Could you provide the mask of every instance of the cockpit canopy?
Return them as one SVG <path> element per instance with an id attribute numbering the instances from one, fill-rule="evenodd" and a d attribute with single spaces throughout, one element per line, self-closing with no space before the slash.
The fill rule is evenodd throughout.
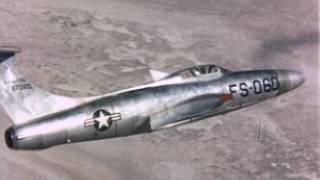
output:
<path id="1" fill-rule="evenodd" d="M 176 77 L 180 77 L 183 79 L 185 79 L 197 77 L 216 77 L 216 78 L 220 77 L 225 74 L 232 71 L 230 71 L 219 66 L 211 65 L 198 65 L 193 67 L 192 67 L 181 70 L 170 75 L 165 78 L 166 79 Z"/>

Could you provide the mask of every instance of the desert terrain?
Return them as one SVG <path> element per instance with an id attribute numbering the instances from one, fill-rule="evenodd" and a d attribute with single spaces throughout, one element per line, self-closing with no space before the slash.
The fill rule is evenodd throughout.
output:
<path id="1" fill-rule="evenodd" d="M 256 69 L 292 69 L 301 71 L 305 74 L 306 82 L 296 90 L 253 106 L 193 123 L 150 134 L 58 146 L 39 151 L 18 151 L 7 149 L 4 140 L 4 131 L 13 124 L 3 110 L 0 111 L 0 180 L 71 180 L 104 179 L 112 180 L 143 179 L 196 180 L 313 180 L 320 179 L 319 160 L 320 151 L 319 142 L 319 37 L 318 20 L 319 8 L 317 0 L 241 0 L 237 1 L 225 0 L 204 0 L 200 1 L 184 0 L 163 1 L 159 0 L 54 0 L 0 0 L 0 45 L 11 45 L 20 47 L 23 51 L 16 56 L 16 67 L 34 83 L 45 90 L 58 94 L 75 97 L 97 95 L 152 82 L 148 69 L 155 69 L 171 73 L 183 68 L 199 64 L 216 64 L 232 71 Z"/>

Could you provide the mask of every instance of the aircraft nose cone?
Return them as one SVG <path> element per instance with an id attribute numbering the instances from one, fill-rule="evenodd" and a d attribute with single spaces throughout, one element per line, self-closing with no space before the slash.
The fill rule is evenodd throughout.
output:
<path id="1" fill-rule="evenodd" d="M 298 87 L 302 84 L 303 84 L 305 80 L 304 76 L 301 72 L 292 70 L 279 70 L 278 72 L 280 85 L 280 89 L 279 94 L 281 94 L 289 91 L 294 89 Z"/>
<path id="2" fill-rule="evenodd" d="M 305 79 L 303 73 L 299 72 L 300 71 L 295 71 L 292 70 L 288 71 L 288 74 L 291 86 L 291 89 L 294 89 L 298 87 L 302 84 L 304 83 Z"/>

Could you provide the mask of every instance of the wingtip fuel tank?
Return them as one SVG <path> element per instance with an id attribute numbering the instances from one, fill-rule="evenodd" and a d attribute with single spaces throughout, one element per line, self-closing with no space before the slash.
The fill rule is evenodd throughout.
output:
<path id="1" fill-rule="evenodd" d="M 287 92 L 300 86 L 306 80 L 301 72 L 290 70 L 259 70 L 234 72 L 215 65 L 201 65 L 192 67 L 170 74 L 153 71 L 152 75 L 156 82 L 99 96 L 81 99 L 76 99 L 54 95 L 48 92 L 44 92 L 22 76 L 15 70 L 11 63 L 5 63 L 12 60 L 13 56 L 8 56 L 8 53 L 2 53 L 2 61 L 0 65 L 0 86 L 0 102 L 15 124 L 5 131 L 5 142 L 10 149 L 42 149 L 61 144 L 127 136 L 142 133 L 146 133 L 182 124 L 196 121 L 251 105 Z"/>

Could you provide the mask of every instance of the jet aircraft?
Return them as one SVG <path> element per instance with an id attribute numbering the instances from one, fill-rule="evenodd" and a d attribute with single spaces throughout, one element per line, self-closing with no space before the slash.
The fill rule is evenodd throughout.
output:
<path id="1" fill-rule="evenodd" d="M 198 121 L 205 118 L 225 113 L 257 103 L 272 97 L 280 95 L 298 87 L 305 81 L 302 73 L 294 70 L 266 70 L 232 71 L 216 65 L 198 65 L 169 74 L 155 70 L 149 70 L 155 82 L 103 95 L 84 98 L 74 98 L 56 95 L 42 90 L 30 82 L 15 69 L 13 63 L 16 52 L 12 50 L 0 50 L 0 103 L 13 122 L 12 126 L 5 131 L 5 140 L 8 147 L 12 149 L 23 149 L 27 150 L 42 149 L 61 144 L 119 137 L 151 132 L 187 123 Z"/>

